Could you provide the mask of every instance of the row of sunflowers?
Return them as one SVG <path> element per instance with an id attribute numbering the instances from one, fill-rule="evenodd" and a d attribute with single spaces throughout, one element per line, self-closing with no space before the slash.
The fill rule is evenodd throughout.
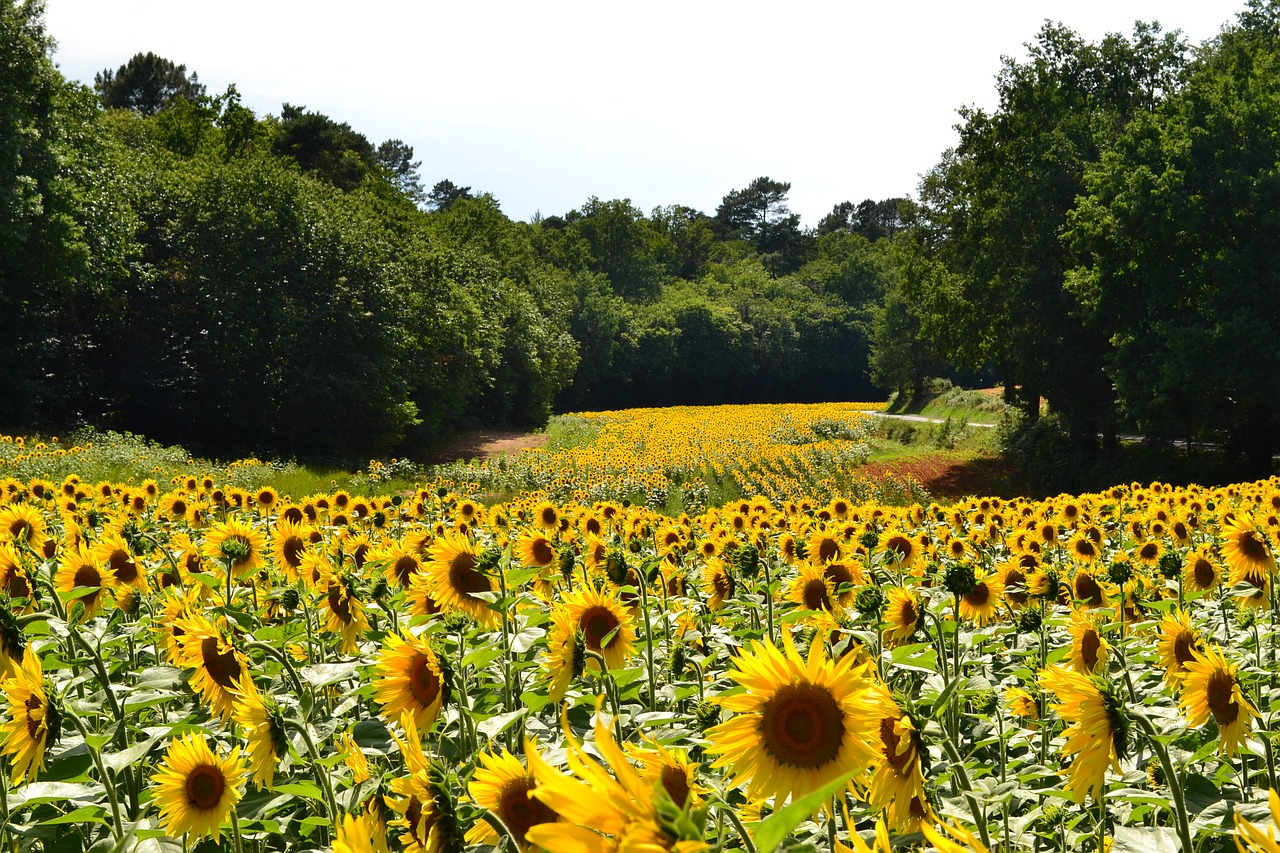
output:
<path id="1" fill-rule="evenodd" d="M 840 496 L 774 501 L 758 495 L 674 519 L 628 502 L 554 500 L 537 492 L 493 505 L 443 487 L 371 498 L 335 492 L 293 500 L 267 487 L 248 492 L 205 477 L 180 475 L 165 484 L 86 483 L 75 477 L 0 481 L 0 794 L 0 836 L 8 850 L 174 852 L 215 846 L 245 851 L 659 850 L 989 850 L 1275 849 L 1277 654 L 1276 548 L 1280 546 L 1280 479 L 1213 489 L 1132 484 L 1081 496 L 888 506 Z"/>

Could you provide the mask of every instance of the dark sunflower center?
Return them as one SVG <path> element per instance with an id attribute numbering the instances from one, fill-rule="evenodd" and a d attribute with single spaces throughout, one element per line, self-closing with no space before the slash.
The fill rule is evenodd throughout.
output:
<path id="1" fill-rule="evenodd" d="M 1184 629 L 1179 631 L 1174 641 L 1173 646 L 1174 657 L 1180 665 L 1185 665 L 1194 659 L 1193 651 L 1196 646 L 1196 638 L 1192 633 Z"/>
<path id="2" fill-rule="evenodd" d="M 528 829 L 539 824 L 551 822 L 557 820 L 557 814 L 543 802 L 528 795 L 536 787 L 536 783 L 531 777 L 524 776 L 509 780 L 500 791 L 497 810 L 502 821 L 517 837 L 523 840 Z"/>
<path id="3" fill-rule="evenodd" d="M 617 617 L 607 607 L 596 605 L 585 610 L 579 618 L 579 622 L 587 648 L 599 652 L 602 647 L 601 643 L 620 623 Z"/>
<path id="4" fill-rule="evenodd" d="M 831 604 L 825 581 L 816 577 L 806 583 L 802 595 L 803 603 L 806 608 L 814 611 L 831 609 Z"/>
<path id="5" fill-rule="evenodd" d="M 34 534 L 34 530 L 30 523 L 20 518 L 10 523 L 9 530 L 12 538 L 23 538 L 29 540 Z"/>
<path id="6" fill-rule="evenodd" d="M 986 605 L 990 598 L 990 590 L 988 586 L 985 582 L 978 582 L 971 591 L 963 596 L 964 600 L 972 606 L 979 607 Z"/>
<path id="7" fill-rule="evenodd" d="M 491 590 L 490 582 L 486 577 L 475 569 L 477 562 L 475 555 L 464 551 L 454 556 L 450 563 L 449 577 L 452 588 L 460 594 L 465 595 L 477 592 L 487 592 Z"/>
<path id="8" fill-rule="evenodd" d="M 662 785 L 677 807 L 683 809 L 686 805 L 691 792 L 687 775 L 681 768 L 669 764 L 663 766 L 660 777 Z"/>
<path id="9" fill-rule="evenodd" d="M 718 572 L 713 575 L 712 582 L 713 587 L 716 597 L 723 599 L 731 598 L 733 591 L 733 581 L 727 572 Z"/>
<path id="10" fill-rule="evenodd" d="M 1076 541 L 1075 546 L 1075 552 L 1078 557 L 1086 560 L 1093 559 L 1097 554 L 1094 544 L 1089 539 L 1081 539 Z"/>
<path id="11" fill-rule="evenodd" d="M 778 762 L 792 767 L 819 768 L 829 764 L 838 758 L 845 735 L 845 722 L 843 712 L 828 688 L 810 683 L 782 685 L 762 707 L 760 733 L 765 750 Z"/>
<path id="12" fill-rule="evenodd" d="M 885 546 L 886 550 L 894 553 L 896 559 L 900 561 L 905 561 L 910 557 L 913 549 L 911 541 L 905 537 L 901 536 L 894 536 L 887 541 Z"/>
<path id="13" fill-rule="evenodd" d="M 1248 530 L 1240 534 L 1237 539 L 1237 545 L 1242 556 L 1251 562 L 1256 563 L 1264 562 L 1268 556 L 1267 546 L 1258 531 Z"/>
<path id="14" fill-rule="evenodd" d="M 91 565 L 82 565 L 76 569 L 74 577 L 74 587 L 101 587 L 101 576 L 97 569 Z M 85 597 L 87 601 L 91 602 L 97 597 L 97 593 Z"/>
<path id="15" fill-rule="evenodd" d="M 393 567 L 393 571 L 399 583 L 403 586 L 408 586 L 413 576 L 419 567 L 417 561 L 412 555 L 406 555 L 399 558 L 395 563 Z"/>
<path id="16" fill-rule="evenodd" d="M 1080 646 L 1081 658 L 1087 670 L 1092 671 L 1096 666 L 1098 662 L 1098 654 L 1101 644 L 1101 639 L 1095 630 L 1088 630 L 1083 635 L 1080 642 Z"/>
<path id="17" fill-rule="evenodd" d="M 343 623 L 351 623 L 353 615 L 350 604 L 350 599 L 340 583 L 332 583 L 329 588 L 327 598 L 330 609 Z"/>
<path id="18" fill-rule="evenodd" d="M 370 547 L 367 543 L 360 543 L 352 552 L 352 560 L 357 568 L 361 568 L 366 560 Z"/>
<path id="19" fill-rule="evenodd" d="M 1026 579 L 1024 574 L 1020 571 L 1016 569 L 1012 569 L 1007 572 L 1005 578 L 1006 590 L 1006 596 L 1009 600 L 1018 605 L 1025 604 L 1029 595 L 1025 592 L 1025 585 Z M 1009 587 L 1021 587 L 1023 591 L 1018 591 L 1008 590 Z"/>
<path id="20" fill-rule="evenodd" d="M 1075 580 L 1075 590 L 1076 598 L 1082 600 L 1091 605 L 1100 606 L 1103 602 L 1102 589 L 1095 579 L 1089 573 L 1078 574 Z"/>
<path id="21" fill-rule="evenodd" d="M 285 563 L 292 568 L 296 569 L 300 567 L 302 560 L 302 554 L 306 547 L 306 543 L 298 536 L 290 536 L 285 539 L 281 546 L 281 555 Z"/>
<path id="22" fill-rule="evenodd" d="M 43 701 L 40 696 L 33 694 L 25 700 L 26 716 L 26 727 L 28 735 L 33 741 L 39 742 L 43 740 L 44 714 L 37 713 L 43 706 Z"/>
<path id="23" fill-rule="evenodd" d="M 10 597 L 23 598 L 27 597 L 30 592 L 30 587 L 26 578 L 17 565 L 9 565 L 5 574 L 5 591 Z"/>
<path id="24" fill-rule="evenodd" d="M 187 504 L 183 501 L 179 499 L 173 501 L 171 511 L 173 516 L 180 518 L 185 515 L 187 511 Z"/>
<path id="25" fill-rule="evenodd" d="M 441 682 L 428 657 L 422 654 L 417 654 L 410 667 L 408 675 L 408 682 L 409 690 L 422 707 L 429 707 L 436 699 L 439 694 Z"/>
<path id="26" fill-rule="evenodd" d="M 834 559 L 839 556 L 839 547 L 837 542 L 833 539 L 829 537 L 824 537 L 819 540 L 816 552 L 817 559 L 823 562 Z"/>
<path id="27" fill-rule="evenodd" d="M 1228 672 L 1216 671 L 1210 675 L 1205 687 L 1205 701 L 1220 728 L 1229 725 L 1237 719 L 1240 709 L 1234 698 L 1235 680 Z"/>
<path id="28" fill-rule="evenodd" d="M 901 610 L 900 625 L 903 628 L 911 628 L 916 624 L 918 617 L 915 605 L 912 600 L 908 599 L 903 602 Z"/>
<path id="29" fill-rule="evenodd" d="M 555 554 L 548 541 L 542 537 L 538 537 L 531 542 L 530 549 L 530 554 L 534 562 L 538 565 L 548 565 L 554 560 Z"/>
<path id="30" fill-rule="evenodd" d="M 898 770 L 902 770 L 910 761 L 912 756 L 909 749 L 903 751 L 899 755 L 899 737 L 895 731 L 895 720 L 891 718 L 883 718 L 880 723 L 880 734 L 883 744 L 885 757 L 889 764 Z"/>
<path id="31" fill-rule="evenodd" d="M 220 767 L 202 764 L 197 766 L 188 774 L 185 785 L 186 794 L 189 805 L 202 810 L 211 810 L 219 806 L 226 783 Z"/>
<path id="32" fill-rule="evenodd" d="M 824 570 L 824 577 L 832 581 L 836 590 L 840 589 L 841 585 L 854 583 L 854 578 L 852 572 L 846 565 L 839 563 L 833 563 L 826 566 Z"/>
<path id="33" fill-rule="evenodd" d="M 1206 589 L 1212 586 L 1216 579 L 1216 573 L 1211 562 L 1203 557 L 1198 557 L 1195 562 L 1192 569 L 1193 578 L 1197 586 L 1203 589 Z"/>
<path id="34" fill-rule="evenodd" d="M 1159 544 L 1152 542 L 1143 545 L 1139 551 L 1139 558 L 1148 561 L 1154 561 L 1159 555 Z"/>
<path id="35" fill-rule="evenodd" d="M 132 583 L 138 576 L 136 562 L 126 550 L 116 548 L 110 555 L 108 562 L 115 574 L 118 582 L 126 584 Z"/>
<path id="36" fill-rule="evenodd" d="M 230 688 L 234 686 L 235 679 L 239 677 L 241 669 L 233 651 L 219 652 L 220 641 L 215 637 L 208 637 L 201 641 L 202 662 L 206 673 L 218 684 L 224 688 Z"/>

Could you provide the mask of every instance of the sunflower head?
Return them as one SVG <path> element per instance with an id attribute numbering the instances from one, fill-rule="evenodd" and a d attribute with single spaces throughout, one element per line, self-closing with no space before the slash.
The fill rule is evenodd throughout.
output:
<path id="1" fill-rule="evenodd" d="M 221 827 L 241 797 L 246 770 L 240 758 L 240 748 L 236 747 L 225 757 L 216 754 L 203 737 L 190 733 L 171 743 L 165 757 L 152 780 L 154 795 L 166 833 L 175 839 L 187 833 L 196 838 L 211 836 L 216 840 L 220 839 Z"/>

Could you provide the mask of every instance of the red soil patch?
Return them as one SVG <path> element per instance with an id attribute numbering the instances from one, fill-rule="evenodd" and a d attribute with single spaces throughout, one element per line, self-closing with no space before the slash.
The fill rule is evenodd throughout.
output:
<path id="1" fill-rule="evenodd" d="M 497 431 L 475 431 L 460 436 L 448 445 L 438 449 L 430 454 L 425 461 L 429 464 L 445 464 L 455 461 L 464 461 L 474 459 L 486 460 L 496 456 L 517 454 L 531 448 L 541 447 L 546 444 L 548 437 L 545 433 L 528 433 Z"/>
<path id="2" fill-rule="evenodd" d="M 900 478 L 910 476 L 920 482 L 931 494 L 940 499 L 952 500 L 970 496 L 993 496 L 1008 498 L 1024 493 L 1020 487 L 1016 476 L 1003 460 L 997 457 L 983 456 L 967 457 L 941 452 L 936 452 L 881 462 L 868 463 L 861 470 L 869 479 L 891 475 Z"/>

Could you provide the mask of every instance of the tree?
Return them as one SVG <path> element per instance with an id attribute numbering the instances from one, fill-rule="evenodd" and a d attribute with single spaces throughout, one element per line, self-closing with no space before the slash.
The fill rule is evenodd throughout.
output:
<path id="1" fill-rule="evenodd" d="M 104 107 L 128 109 L 147 115 L 156 115 L 179 95 L 193 102 L 205 96 L 205 86 L 199 83 L 197 73 L 187 74 L 185 65 L 176 65 L 170 60 L 149 52 L 135 54 L 130 60 L 114 71 L 108 68 L 95 75 L 95 88 Z"/>
<path id="2" fill-rule="evenodd" d="M 1007 58 L 997 80 L 999 107 L 994 111 L 963 109 L 959 148 L 921 188 L 929 228 L 940 226 L 946 237 L 937 244 L 951 268 L 961 274 L 949 299 L 951 347 L 942 350 L 975 368 L 991 363 L 1013 399 L 1034 422 L 1042 395 L 1063 418 L 1080 444 L 1093 444 L 1098 431 L 1114 434 L 1111 382 L 1102 369 L 1108 338 L 1083 323 L 1079 303 L 1064 285 L 1066 274 L 1077 262 L 1062 238 L 1069 212 L 1084 189 L 1085 170 L 1133 119 L 1153 109 L 1174 84 L 1186 47 L 1172 35 L 1161 35 L 1157 27 L 1137 24 L 1132 41 L 1115 34 L 1091 45 L 1061 25 L 1044 24 L 1025 63 Z"/>
<path id="3" fill-rule="evenodd" d="M 1280 242 L 1280 177 L 1275 168 L 1280 152 L 1280 3 L 1252 1 L 1234 26 L 1224 31 L 1193 63 L 1184 85 L 1168 96 L 1159 110 L 1132 123 L 1113 150 L 1090 168 L 1069 236 L 1085 260 L 1068 281 L 1092 329 L 1113 343 L 1106 367 L 1125 412 L 1148 434 L 1164 438 L 1225 438 L 1251 477 L 1269 475 L 1280 417 L 1280 313 L 1276 310 L 1280 279 L 1274 249 Z"/>
<path id="4" fill-rule="evenodd" d="M 349 124 L 338 122 L 322 114 L 308 111 L 303 107 L 283 104 L 279 132 L 273 144 L 273 151 L 279 156 L 291 157 L 303 171 L 314 173 L 338 188 L 349 191 L 359 186 L 368 172 L 375 166 L 375 151 L 368 139 L 351 128 Z"/>
<path id="5" fill-rule="evenodd" d="M 446 211 L 455 201 L 474 198 L 470 186 L 460 188 L 447 178 L 436 183 L 427 197 L 427 206 L 437 211 Z"/>
<path id="6" fill-rule="evenodd" d="M 800 228 L 800 217 L 790 212 L 786 200 L 791 184 L 762 177 L 756 179 L 745 189 L 731 191 L 723 199 L 716 212 L 715 225 L 717 232 L 723 239 L 742 240 L 752 244 L 760 254 L 767 256 L 767 265 L 776 275 L 793 271 L 802 264 L 810 243 Z"/>
<path id="7" fill-rule="evenodd" d="M 379 145 L 375 154 L 375 161 L 383 170 L 389 181 L 417 205 L 426 203 L 427 197 L 422 184 L 420 173 L 421 161 L 415 161 L 413 147 L 398 139 L 389 139 Z"/>
<path id="8" fill-rule="evenodd" d="M 841 231 L 856 233 L 872 241 L 893 237 L 913 219 L 915 205 L 909 198 L 895 197 L 877 202 L 867 198 L 855 206 L 852 202 L 842 202 L 834 206 L 832 212 L 819 221 L 817 228 L 818 236 Z"/>

